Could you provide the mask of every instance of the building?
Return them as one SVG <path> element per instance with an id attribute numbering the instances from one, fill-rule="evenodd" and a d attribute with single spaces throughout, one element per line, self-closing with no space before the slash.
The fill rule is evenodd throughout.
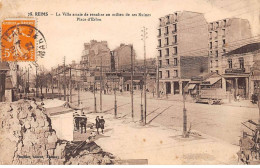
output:
<path id="1" fill-rule="evenodd" d="M 222 55 L 246 44 L 251 40 L 252 42 L 251 36 L 252 38 L 251 31 L 249 21 L 245 19 L 235 18 L 227 18 L 229 19 L 224 19 L 208 23 L 208 37 L 209 45 L 208 43 L 209 52 L 208 50 L 209 60 L 209 66 L 210 72 L 218 72 L 216 73 L 221 74 L 225 73 L 223 69 L 221 64 L 222 60 Z"/>
<path id="2" fill-rule="evenodd" d="M 83 65 L 83 68 L 91 70 L 100 69 L 101 66 L 101 64 L 104 71 L 110 71 L 111 69 L 111 57 L 110 50 L 106 41 L 101 41 L 99 42 L 95 40 L 91 40 L 90 43 L 85 43 L 84 46 L 84 50 L 83 50 L 80 64 Z"/>
<path id="3" fill-rule="evenodd" d="M 112 51 L 113 58 L 111 59 L 114 59 L 112 64 L 114 64 L 114 67 L 116 71 L 122 71 L 126 70 L 131 69 L 131 54 L 133 59 L 132 60 L 134 64 L 135 60 L 135 53 L 133 49 L 132 45 L 130 45 L 120 44 L 121 45 Z"/>
<path id="4" fill-rule="evenodd" d="M 199 13 L 187 11 L 182 11 L 167 15 L 163 17 L 159 18 L 158 36 L 158 44 L 157 48 L 158 52 L 158 59 L 160 87 L 160 91 L 167 94 L 182 94 L 183 89 L 190 79 L 191 76 L 195 76 L 203 72 L 208 70 L 208 65 L 207 50 L 197 52 L 203 48 L 208 48 L 208 29 L 207 22 L 202 13 Z M 193 71 L 188 70 L 190 67 Z M 195 64 L 191 62 L 191 61 L 195 61 Z"/>
<path id="5" fill-rule="evenodd" d="M 222 62 L 222 67 L 223 71 L 222 76 L 222 88 L 226 91 L 227 91 L 231 92 L 234 96 L 239 95 L 243 98 L 250 98 L 250 96 L 254 93 L 254 89 L 257 87 L 257 82 L 259 79 L 259 72 L 256 70 L 260 68 L 255 66 L 259 63 L 260 57 L 260 43 L 251 43 L 238 48 L 227 53 L 223 55 Z M 255 67 L 257 68 L 252 68 Z"/>

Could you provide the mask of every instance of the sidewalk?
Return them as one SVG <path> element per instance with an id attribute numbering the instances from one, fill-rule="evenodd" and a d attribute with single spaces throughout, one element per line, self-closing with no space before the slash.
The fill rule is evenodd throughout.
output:
<path id="1" fill-rule="evenodd" d="M 124 120 L 114 119 L 112 115 L 106 114 L 89 114 L 88 117 L 92 123 L 97 115 L 103 115 L 106 121 L 105 128 L 105 134 L 97 140 L 95 141 L 100 147 L 106 151 L 108 151 L 121 159 L 148 159 L 148 164 L 220 164 L 237 164 L 237 157 L 236 152 L 239 151 L 239 147 L 200 133 L 201 136 L 191 136 L 188 138 L 182 138 L 181 134 L 182 134 L 181 128 L 168 128 L 155 124 L 145 126 L 141 126 L 138 122 L 132 122 L 131 119 Z"/>

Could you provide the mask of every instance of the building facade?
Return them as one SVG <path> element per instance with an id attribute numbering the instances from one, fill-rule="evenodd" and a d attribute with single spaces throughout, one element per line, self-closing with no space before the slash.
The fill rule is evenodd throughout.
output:
<path id="1" fill-rule="evenodd" d="M 113 56 L 114 62 L 113 60 L 114 67 L 116 71 L 122 71 L 127 70 L 131 68 L 131 54 L 132 56 L 132 60 L 134 65 L 135 59 L 135 53 L 133 49 L 133 46 L 131 45 L 120 44 L 120 46 L 113 50 Z"/>
<path id="2" fill-rule="evenodd" d="M 84 66 L 82 67 L 88 69 L 92 70 L 96 69 L 100 69 L 101 66 L 101 64 L 104 71 L 110 71 L 111 69 L 111 57 L 110 50 L 106 41 L 101 41 L 99 42 L 95 40 L 91 40 L 90 43 L 85 43 L 84 46 L 84 50 L 83 50 L 80 64 Z"/>
<path id="3" fill-rule="evenodd" d="M 183 89 L 190 79 L 184 75 L 185 70 L 180 67 L 185 65 L 184 57 L 190 57 L 191 60 L 196 60 L 196 57 L 204 57 L 200 60 L 207 61 L 207 50 L 202 51 L 198 52 L 199 50 L 204 49 L 208 47 L 208 29 L 207 22 L 202 13 L 199 13 L 187 11 L 182 11 L 167 15 L 164 17 L 159 18 L 158 37 L 158 44 L 157 48 L 158 52 L 158 63 L 159 69 L 160 91 L 167 94 L 182 94 Z M 207 67 L 205 68 L 200 68 L 207 64 L 209 63 L 197 63 L 201 66 L 194 66 L 194 71 L 190 73 L 196 72 L 188 76 L 194 76 L 198 75 L 197 73 L 204 69 L 207 71 Z M 189 60 L 187 65 L 191 68 L 195 64 L 190 64 Z"/>
<path id="4" fill-rule="evenodd" d="M 249 21 L 245 19 L 235 18 L 227 18 L 229 19 L 224 19 L 208 23 L 208 41 L 209 41 L 208 45 L 209 65 L 210 72 L 218 72 L 216 73 L 221 74 L 225 73 L 225 70 L 222 69 L 222 58 L 223 54 L 227 53 L 248 43 L 250 43 L 250 39 L 252 41 L 251 36 L 252 38 L 251 31 Z"/>
<path id="5" fill-rule="evenodd" d="M 254 74 L 252 70 L 255 65 L 257 65 L 260 55 L 260 43 L 252 43 L 238 48 L 224 55 L 222 59 L 222 67 L 223 71 L 222 76 L 222 88 L 226 91 L 231 92 L 234 96 L 234 97 L 238 95 L 243 98 L 248 99 L 253 94 L 256 87 L 256 83 L 259 78 L 258 74 L 257 76 L 257 70 L 255 74 Z"/>

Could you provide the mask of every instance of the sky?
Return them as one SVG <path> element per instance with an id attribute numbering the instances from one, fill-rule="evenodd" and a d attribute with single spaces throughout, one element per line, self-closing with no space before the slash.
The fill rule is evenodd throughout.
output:
<path id="1" fill-rule="evenodd" d="M 72 1 L 68 0 L 23 0 L 25 1 L 14 0 L 10 1 L 6 0 L 0 0 L 0 18 L 1 22 L 4 18 L 17 17 L 26 17 L 28 12 L 48 12 L 50 16 L 37 16 L 38 22 L 37 28 L 45 35 L 48 48 L 46 56 L 38 59 L 38 63 L 45 66 L 48 69 L 62 63 L 65 55 L 67 64 L 71 63 L 72 59 L 79 63 L 85 43 L 94 39 L 100 41 L 107 41 L 109 49 L 113 50 L 122 43 L 128 44 L 132 44 L 136 52 L 138 58 L 143 58 L 143 42 L 141 39 L 141 30 L 143 26 L 147 27 L 148 37 L 146 40 L 146 45 L 147 57 L 155 57 L 157 53 L 156 49 L 157 43 L 157 34 L 158 18 L 174 12 L 183 10 L 204 13 L 205 17 L 208 22 L 225 18 L 236 17 L 248 19 L 251 25 L 253 36 L 260 35 L 260 0 L 141 0 L 76 0 Z M 76 17 L 62 16 L 56 16 L 56 12 L 85 13 L 123 13 L 142 13 L 151 14 L 151 17 L 129 17 L 125 16 L 109 17 L 99 17 L 103 21 L 76 21 Z"/>

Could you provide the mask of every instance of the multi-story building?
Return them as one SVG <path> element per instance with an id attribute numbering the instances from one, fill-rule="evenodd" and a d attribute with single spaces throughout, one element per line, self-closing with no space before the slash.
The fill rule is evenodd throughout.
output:
<path id="1" fill-rule="evenodd" d="M 158 52 L 158 59 L 160 87 L 160 91 L 169 94 L 182 94 L 183 89 L 190 79 L 191 76 L 196 76 L 208 70 L 208 65 L 207 50 L 200 50 L 203 49 L 207 49 L 208 45 L 208 30 L 207 22 L 202 13 L 199 13 L 187 11 L 182 11 L 167 15 L 163 17 L 159 18 L 158 36 L 158 44 L 157 48 Z M 187 71 L 181 67 L 188 67 L 194 70 L 192 71 Z M 189 61 L 188 62 L 189 58 L 196 62 Z M 185 73 L 189 73 L 188 75 Z"/>
<path id="2" fill-rule="evenodd" d="M 113 62 L 115 70 L 120 71 L 126 70 L 130 68 L 131 68 L 131 53 L 132 55 L 133 64 L 135 61 L 135 53 L 132 46 L 130 45 L 120 44 L 120 46 L 113 50 L 113 56 L 114 62 Z"/>
<path id="3" fill-rule="evenodd" d="M 110 50 L 106 41 L 101 41 L 99 42 L 95 40 L 91 40 L 90 43 L 85 43 L 84 45 L 84 49 L 82 53 L 82 58 L 80 63 L 84 65 L 84 68 L 87 68 L 91 70 L 96 69 L 100 69 L 101 66 L 101 64 L 104 71 L 110 71 L 111 69 L 111 59 Z"/>
<path id="4" fill-rule="evenodd" d="M 230 51 L 240 47 L 246 44 L 247 43 L 251 43 L 252 39 L 251 30 L 250 26 L 249 21 L 245 19 L 235 18 L 227 18 L 229 19 L 224 19 L 208 23 L 208 41 L 209 41 L 208 45 L 209 65 L 210 72 L 216 72 L 219 74 L 223 74 L 224 72 L 221 65 L 222 59 L 222 55 Z"/>

